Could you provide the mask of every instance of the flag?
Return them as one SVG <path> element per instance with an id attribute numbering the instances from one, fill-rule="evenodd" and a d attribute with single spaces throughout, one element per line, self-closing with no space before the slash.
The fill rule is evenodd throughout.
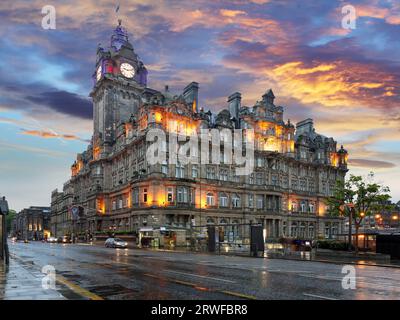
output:
<path id="1" fill-rule="evenodd" d="M 120 5 L 118 4 L 115 11 L 117 13 L 119 11 L 120 7 Z"/>

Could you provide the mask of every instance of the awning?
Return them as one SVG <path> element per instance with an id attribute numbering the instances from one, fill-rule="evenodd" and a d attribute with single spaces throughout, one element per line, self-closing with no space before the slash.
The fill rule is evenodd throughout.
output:
<path id="1" fill-rule="evenodd" d="M 154 231 L 154 229 L 150 227 L 148 228 L 141 228 L 140 227 L 139 232 L 143 232 Z"/>

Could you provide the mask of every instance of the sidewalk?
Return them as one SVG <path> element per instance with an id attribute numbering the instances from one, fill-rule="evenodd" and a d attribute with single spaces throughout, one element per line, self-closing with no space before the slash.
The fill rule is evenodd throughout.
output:
<path id="1" fill-rule="evenodd" d="M 42 280 L 45 275 L 36 270 L 33 266 L 25 265 L 10 256 L 10 265 L 6 268 L 1 260 L 0 263 L 0 300 L 65 300 L 64 296 L 56 290 L 50 289 L 47 290 L 42 288 Z"/>

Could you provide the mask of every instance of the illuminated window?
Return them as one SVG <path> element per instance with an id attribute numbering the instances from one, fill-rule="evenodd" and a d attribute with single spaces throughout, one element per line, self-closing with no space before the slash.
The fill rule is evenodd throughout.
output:
<path id="1" fill-rule="evenodd" d="M 148 198 L 147 189 L 148 188 L 144 188 L 143 191 L 143 202 L 147 203 Z"/>
<path id="2" fill-rule="evenodd" d="M 167 190 L 167 200 L 169 203 L 173 203 L 173 189 L 172 187 L 168 187 Z"/>
<path id="3" fill-rule="evenodd" d="M 213 206 L 215 205 L 215 201 L 214 196 L 212 193 L 207 193 L 206 198 L 206 202 L 208 206 Z"/>

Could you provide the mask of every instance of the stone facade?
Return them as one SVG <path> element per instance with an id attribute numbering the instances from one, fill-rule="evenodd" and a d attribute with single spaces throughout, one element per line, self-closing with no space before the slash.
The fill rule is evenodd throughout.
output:
<path id="1" fill-rule="evenodd" d="M 50 226 L 51 216 L 49 207 L 38 207 L 32 206 L 22 210 L 18 213 L 16 215 L 13 222 L 12 230 L 12 234 L 19 239 L 36 240 L 42 240 L 50 236 Z"/>
<path id="2" fill-rule="evenodd" d="M 140 235 L 153 235 L 168 230 L 187 235 L 194 230 L 205 234 L 203 226 L 214 224 L 224 226 L 224 232 L 236 238 L 242 237 L 242 224 L 260 223 L 264 226 L 265 238 L 287 237 L 309 239 L 319 237 L 333 237 L 342 230 L 342 218 L 327 216 L 325 200 L 331 193 L 337 180 L 343 180 L 347 171 L 347 151 L 342 148 L 338 150 L 336 141 L 315 132 L 312 119 L 307 119 L 295 125 L 283 119 L 284 108 L 274 104 L 275 95 L 270 88 L 253 106 L 241 106 L 241 93 L 235 92 L 227 98 L 227 107 L 216 115 L 199 107 L 199 83 L 191 82 L 180 95 L 171 93 L 167 85 L 162 92 L 147 87 L 147 71 L 129 42 L 126 30 L 120 24 L 114 32 L 109 49 L 98 47 L 95 71 L 93 75 L 94 86 L 90 95 L 93 99 L 94 129 L 92 141 L 84 152 L 78 155 L 72 167 L 72 178 L 65 183 L 62 192 L 55 190 L 52 194 L 52 233 L 58 236 L 69 234 L 92 234 L 110 231 L 131 232 Z M 221 164 L 190 164 L 184 165 L 168 163 L 150 165 L 146 155 L 150 143 L 146 141 L 146 133 L 153 128 L 159 128 L 169 132 L 179 132 L 187 136 L 202 129 L 253 129 L 255 149 L 254 170 L 251 174 L 239 176 L 235 174 L 235 165 L 225 164 L 221 155 Z"/>

